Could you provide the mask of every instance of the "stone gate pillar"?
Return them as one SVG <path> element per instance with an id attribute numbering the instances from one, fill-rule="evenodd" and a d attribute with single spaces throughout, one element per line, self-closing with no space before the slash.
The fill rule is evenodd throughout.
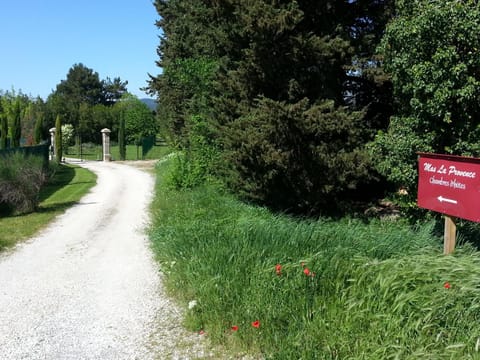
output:
<path id="1" fill-rule="evenodd" d="M 54 127 L 50 129 L 49 128 L 50 136 L 50 149 L 49 147 L 50 153 L 50 160 L 53 160 L 55 156 L 55 138 L 56 128 Z"/>
<path id="2" fill-rule="evenodd" d="M 110 146 L 110 136 L 111 130 L 105 128 L 101 130 L 102 135 L 103 155 L 103 161 L 111 161 Z"/>

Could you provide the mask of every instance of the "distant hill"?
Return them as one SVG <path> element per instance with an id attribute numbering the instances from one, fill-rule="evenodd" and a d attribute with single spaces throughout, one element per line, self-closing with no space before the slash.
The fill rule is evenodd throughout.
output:
<path id="1" fill-rule="evenodd" d="M 139 99 L 148 106 L 152 111 L 156 111 L 157 105 L 156 99 L 146 98 Z"/>

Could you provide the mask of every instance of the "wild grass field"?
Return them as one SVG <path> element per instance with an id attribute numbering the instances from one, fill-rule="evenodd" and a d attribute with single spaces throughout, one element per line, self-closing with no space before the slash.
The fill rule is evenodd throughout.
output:
<path id="1" fill-rule="evenodd" d="M 163 162 L 157 170 L 158 178 L 155 201 L 152 207 L 154 221 L 151 232 L 152 243 L 170 293 L 186 307 L 185 325 L 191 330 L 209 338 L 212 342 L 222 344 L 235 353 L 244 352 L 260 355 L 268 359 L 480 359 L 480 254 L 469 245 L 459 246 L 453 256 L 442 256 L 442 239 L 434 235 L 434 222 L 428 222 L 414 227 L 401 220 L 385 220 L 373 219 L 368 222 L 350 218 L 336 219 L 300 220 L 272 213 L 265 209 L 242 203 L 215 186 L 206 186 L 189 191 L 176 191 L 169 188 L 165 179 L 169 164 Z"/>

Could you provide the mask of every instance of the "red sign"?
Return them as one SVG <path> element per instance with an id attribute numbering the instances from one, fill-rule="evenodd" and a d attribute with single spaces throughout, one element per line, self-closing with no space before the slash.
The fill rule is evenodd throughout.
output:
<path id="1" fill-rule="evenodd" d="M 480 159 L 456 156 L 421 153 L 419 159 L 418 207 L 420 207 L 442 213 L 448 215 L 473 221 L 480 222 Z"/>

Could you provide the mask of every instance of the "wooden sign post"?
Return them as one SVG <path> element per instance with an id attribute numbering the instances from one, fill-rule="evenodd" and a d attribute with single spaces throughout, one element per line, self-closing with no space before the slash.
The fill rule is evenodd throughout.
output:
<path id="1" fill-rule="evenodd" d="M 456 231 L 455 218 L 460 218 L 476 222 L 480 222 L 480 158 L 463 157 L 450 155 L 419 153 L 419 163 L 418 198 L 417 203 L 419 207 L 445 214 L 444 253 L 449 254 L 453 252 L 455 247 Z"/>
<path id="2" fill-rule="evenodd" d="M 446 255 L 450 254 L 454 251 L 455 247 L 456 237 L 456 227 L 455 220 L 453 217 L 446 215 L 445 218 L 444 239 L 444 254 Z"/>

